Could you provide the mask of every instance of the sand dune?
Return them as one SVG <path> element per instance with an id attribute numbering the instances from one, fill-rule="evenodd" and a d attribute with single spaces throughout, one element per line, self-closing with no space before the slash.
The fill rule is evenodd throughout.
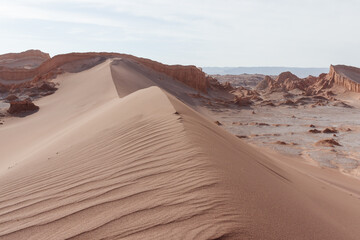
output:
<path id="1" fill-rule="evenodd" d="M 40 111 L 25 118 L 10 118 L 0 129 L 0 239 L 241 239 L 358 239 L 360 232 L 358 225 L 360 221 L 359 188 L 350 180 L 338 182 L 344 177 L 327 172 L 325 174 L 306 165 L 294 164 L 283 157 L 270 155 L 243 142 L 205 118 L 183 102 L 192 105 L 184 91 L 192 91 L 184 85 L 132 61 L 116 59 L 107 61 L 91 69 L 78 73 L 60 75 L 56 80 L 60 83 L 59 90 L 54 94 L 36 101 Z"/>

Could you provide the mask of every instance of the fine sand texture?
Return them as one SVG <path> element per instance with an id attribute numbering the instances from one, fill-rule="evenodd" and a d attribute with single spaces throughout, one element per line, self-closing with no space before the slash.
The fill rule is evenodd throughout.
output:
<path id="1" fill-rule="evenodd" d="M 281 156 L 265 152 L 242 141 L 198 113 L 185 92 L 190 90 L 182 84 L 129 60 L 117 59 L 104 62 L 86 71 L 58 76 L 59 88 L 54 94 L 34 101 L 41 108 L 38 112 L 23 118 L 9 118 L 0 129 L 0 239 L 226 239 L 358 239 L 360 232 L 360 188 L 357 180 L 332 172 L 319 169 Z"/>

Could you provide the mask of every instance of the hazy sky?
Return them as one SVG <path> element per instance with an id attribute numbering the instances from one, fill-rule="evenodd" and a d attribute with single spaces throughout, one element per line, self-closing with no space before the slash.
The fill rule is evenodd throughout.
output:
<path id="1" fill-rule="evenodd" d="M 341 63 L 360 67 L 360 0 L 354 0 L 175 0 L 37 0 L 0 0 L 0 53 L 17 52 L 29 49 L 40 49 L 53 55 L 61 53 L 92 51 L 109 51 L 127 53 L 149 58 L 171 64 L 194 64 L 200 66 L 287 66 L 310 67 L 326 67 L 331 64 Z"/>

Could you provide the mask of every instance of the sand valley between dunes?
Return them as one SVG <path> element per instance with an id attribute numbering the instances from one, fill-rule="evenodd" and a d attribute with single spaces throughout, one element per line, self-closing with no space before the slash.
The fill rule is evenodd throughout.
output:
<path id="1" fill-rule="evenodd" d="M 130 58 L 117 58 L 107 60 L 85 71 L 58 75 L 53 81 L 60 85 L 54 94 L 33 101 L 41 110 L 26 117 L 9 117 L 0 128 L 0 239 L 197 239 L 331 239 L 360 239 L 360 187 L 358 180 L 342 175 L 331 169 L 321 169 L 291 158 L 252 146 L 200 114 L 194 100 L 188 95 L 196 93 L 193 89 L 163 74 L 150 69 Z"/>

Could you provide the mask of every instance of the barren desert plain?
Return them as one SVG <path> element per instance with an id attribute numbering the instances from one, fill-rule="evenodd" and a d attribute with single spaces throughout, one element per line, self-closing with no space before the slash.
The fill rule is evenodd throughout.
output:
<path id="1" fill-rule="evenodd" d="M 275 76 L 208 75 L 196 66 L 167 65 L 147 59 L 119 53 L 69 53 L 52 57 L 38 50 L 0 55 L 0 239 L 210 239 L 214 240 L 237 239 L 359 239 L 360 233 L 359 135 L 360 129 L 360 69 L 343 65 L 330 66 L 328 73 L 301 79 L 288 71 Z"/>

